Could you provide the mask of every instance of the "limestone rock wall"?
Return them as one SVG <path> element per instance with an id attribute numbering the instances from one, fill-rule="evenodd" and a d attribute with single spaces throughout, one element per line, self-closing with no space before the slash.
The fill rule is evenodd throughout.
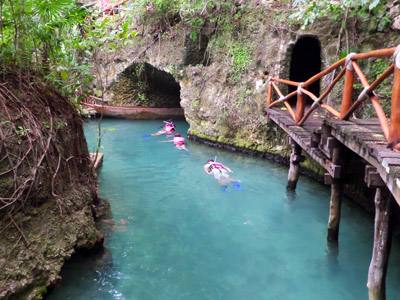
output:
<path id="1" fill-rule="evenodd" d="M 286 4 L 282 1 L 237 1 L 237 11 L 242 9 L 239 30 L 228 36 L 221 31 L 209 32 L 207 50 L 207 62 L 194 65 L 187 61 L 187 51 L 193 51 L 193 45 L 187 46 L 187 29 L 179 22 L 165 32 L 155 34 L 151 28 L 144 29 L 138 39 L 137 45 L 130 46 L 111 61 L 104 60 L 101 67 L 107 80 L 103 80 L 103 85 L 108 86 L 118 79 L 118 74 L 134 62 L 146 62 L 162 70 L 170 73 L 179 81 L 181 88 L 181 105 L 184 109 L 186 119 L 190 125 L 189 133 L 202 138 L 242 148 L 288 156 L 287 137 L 270 123 L 264 115 L 264 107 L 266 92 L 266 81 L 269 75 L 288 78 L 292 49 L 299 37 L 307 35 L 317 38 L 321 44 L 322 67 L 329 65 L 337 60 L 341 49 L 347 43 L 361 51 L 367 51 L 372 49 L 397 45 L 400 40 L 396 31 L 390 29 L 380 30 L 379 25 L 372 22 L 362 24 L 363 32 L 358 31 L 361 25 L 350 23 L 345 33 L 341 31 L 339 22 L 324 20 L 319 21 L 305 31 L 296 26 L 291 25 L 278 14 L 285 9 Z M 398 5 L 392 3 L 388 10 L 394 12 Z M 198 49 L 204 49 L 204 41 L 199 41 Z M 327 77 L 320 85 L 328 83 L 332 78 Z M 112 99 L 112 95 L 106 93 L 106 99 Z M 329 101 L 335 102 L 335 95 Z M 339 87 L 336 92 L 339 97 Z"/>
<path id="2" fill-rule="evenodd" d="M 9 224 L 9 220 L 0 223 L 3 230 L 0 234 L 0 299 L 42 299 L 47 292 L 47 287 L 56 285 L 61 279 L 59 274 L 65 261 L 77 250 L 92 250 L 102 246 L 103 236 L 95 225 L 92 212 L 92 197 L 88 189 L 82 186 L 63 195 L 58 201 L 62 201 L 62 205 L 57 201 L 49 201 L 37 207 L 30 209 L 29 213 L 21 213 L 14 217 L 15 222 L 19 224 L 20 228 L 24 235 L 23 239 L 20 232 L 13 224 Z"/>

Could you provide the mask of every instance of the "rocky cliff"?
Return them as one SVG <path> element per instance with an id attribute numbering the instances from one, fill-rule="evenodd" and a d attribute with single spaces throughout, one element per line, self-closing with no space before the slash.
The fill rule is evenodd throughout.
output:
<path id="1" fill-rule="evenodd" d="M 59 273 L 64 263 L 77 249 L 93 249 L 102 246 L 103 236 L 95 226 L 93 210 L 98 203 L 96 192 L 96 185 L 90 165 L 89 156 L 82 128 L 82 121 L 68 100 L 57 93 L 37 76 L 8 72 L 1 75 L 0 87 L 0 171 L 0 299 L 41 299 L 49 286 L 56 284 L 60 280 Z"/>

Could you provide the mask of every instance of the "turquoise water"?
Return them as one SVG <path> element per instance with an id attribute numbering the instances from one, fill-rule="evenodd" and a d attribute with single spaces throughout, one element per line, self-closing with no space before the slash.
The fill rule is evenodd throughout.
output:
<path id="1" fill-rule="evenodd" d="M 307 300 L 367 299 L 366 278 L 371 253 L 373 230 L 373 218 L 348 201 L 344 202 L 339 251 L 326 246 L 326 226 L 328 214 L 329 189 L 306 178 L 301 178 L 296 194 L 287 194 L 285 189 L 287 169 L 267 161 L 227 152 L 192 143 L 188 145 L 189 153 L 175 149 L 171 143 L 160 143 L 163 137 L 142 138 L 144 134 L 159 130 L 160 121 L 103 120 L 103 151 L 106 156 L 99 176 L 101 196 L 109 199 L 117 226 L 103 225 L 106 231 L 106 252 L 90 257 L 76 257 L 65 266 L 62 284 L 49 295 L 49 299 L 126 299 L 151 300 L 206 299 L 215 300 L 302 299 Z M 234 170 L 234 176 L 242 181 L 242 190 L 229 189 L 224 193 L 214 179 L 203 172 L 202 167 L 206 160 L 214 156 Z M 394 239 L 388 282 L 388 299 L 398 299 L 400 292 L 400 271 L 399 240 Z M 86 123 L 85 131 L 90 145 L 95 145 L 96 121 Z M 177 122 L 179 131 L 186 132 L 187 123 Z M 127 225 L 117 225 L 120 219 L 126 219 Z"/>

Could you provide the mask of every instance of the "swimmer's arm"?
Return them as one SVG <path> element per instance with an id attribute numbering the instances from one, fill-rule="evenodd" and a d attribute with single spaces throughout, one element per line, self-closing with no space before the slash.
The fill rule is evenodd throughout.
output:
<path id="1" fill-rule="evenodd" d="M 153 136 L 157 136 L 161 135 L 165 133 L 165 130 L 161 130 L 155 133 L 151 134 Z"/>
<path id="2" fill-rule="evenodd" d="M 233 173 L 233 171 L 228 167 L 224 166 L 224 170 L 225 168 L 228 172 Z"/>

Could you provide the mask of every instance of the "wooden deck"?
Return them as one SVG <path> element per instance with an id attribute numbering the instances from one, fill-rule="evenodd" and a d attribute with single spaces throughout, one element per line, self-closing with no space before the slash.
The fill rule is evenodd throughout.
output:
<path id="1" fill-rule="evenodd" d="M 302 127 L 297 126 L 288 114 L 286 110 L 274 109 L 267 109 L 266 111 L 269 118 L 287 133 L 308 155 L 322 166 L 329 174 L 333 178 L 340 178 L 341 174 L 341 167 L 336 165 L 332 161 L 332 147 L 336 140 L 365 160 L 371 171 L 377 173 L 384 184 L 392 194 L 400 206 L 400 152 L 388 148 L 378 120 L 376 119 L 361 120 L 353 119 L 346 121 L 330 118 L 325 118 L 321 115 L 316 113 L 307 120 Z M 323 130 L 329 130 L 329 135 L 324 137 Z"/>

